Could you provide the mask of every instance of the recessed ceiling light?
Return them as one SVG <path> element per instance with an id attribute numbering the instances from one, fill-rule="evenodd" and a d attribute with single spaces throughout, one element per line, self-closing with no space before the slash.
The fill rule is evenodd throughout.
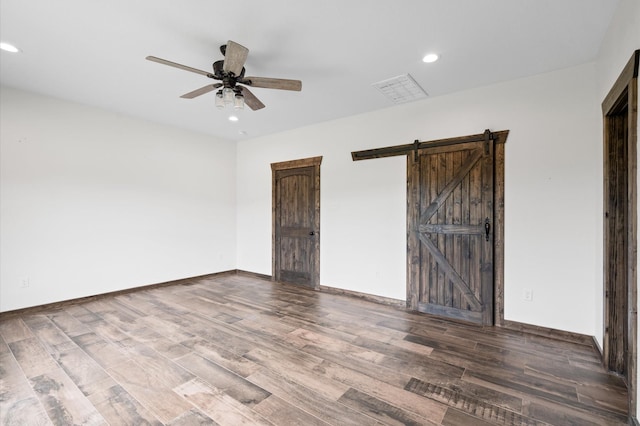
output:
<path id="1" fill-rule="evenodd" d="M 427 55 L 423 57 L 423 62 L 428 63 L 432 63 L 438 60 L 439 58 L 438 54 L 432 53 L 431 54 L 427 54 Z"/>
<path id="2" fill-rule="evenodd" d="M 13 45 L 5 42 L 0 42 L 0 48 L 1 50 L 13 53 L 17 53 L 20 52 L 20 49 L 19 49 Z"/>
<path id="3" fill-rule="evenodd" d="M 227 119 L 229 119 L 229 121 L 236 122 L 239 120 L 237 116 L 231 116 Z"/>

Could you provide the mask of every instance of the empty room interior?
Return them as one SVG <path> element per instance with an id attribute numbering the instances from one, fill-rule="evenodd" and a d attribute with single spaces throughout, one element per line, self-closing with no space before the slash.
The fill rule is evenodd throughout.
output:
<path id="1" fill-rule="evenodd" d="M 640 53 L 640 0 L 477 0 L 376 2 L 246 1 L 225 2 L 1 0 L 0 5 L 0 413 L 0 424 L 262 425 L 638 425 L 637 319 L 638 73 Z"/>

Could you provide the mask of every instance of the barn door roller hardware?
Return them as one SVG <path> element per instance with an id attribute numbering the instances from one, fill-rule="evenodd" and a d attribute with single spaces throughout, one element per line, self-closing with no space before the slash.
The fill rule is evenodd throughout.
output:
<path id="1" fill-rule="evenodd" d="M 484 141 L 485 139 L 484 148 L 484 152 L 485 156 L 489 155 L 490 151 L 490 146 L 489 142 L 490 140 L 494 140 L 493 134 L 491 133 L 489 129 L 486 129 L 484 133 Z"/>
<path id="2" fill-rule="evenodd" d="M 418 154 L 421 149 L 451 145 L 472 142 L 485 142 L 485 155 L 489 155 L 490 147 L 489 140 L 497 141 L 500 133 L 507 132 L 505 131 L 492 133 L 488 128 L 483 133 L 475 135 L 459 138 L 453 138 L 424 142 L 417 140 L 410 144 L 401 145 L 378 148 L 360 151 L 355 151 L 351 153 L 353 161 L 394 156 L 407 155 L 413 152 L 414 156 L 414 161 L 417 161 Z"/>

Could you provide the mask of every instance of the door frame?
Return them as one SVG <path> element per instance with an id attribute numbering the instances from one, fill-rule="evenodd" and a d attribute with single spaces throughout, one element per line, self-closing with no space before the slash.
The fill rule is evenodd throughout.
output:
<path id="1" fill-rule="evenodd" d="M 493 204 L 494 210 L 493 227 L 493 251 L 494 255 L 493 264 L 493 321 L 495 326 L 507 326 L 504 317 L 504 220 L 505 214 L 504 210 L 505 204 L 505 144 L 510 130 L 491 132 L 487 131 L 480 134 L 430 141 L 419 143 L 419 149 L 441 146 L 461 144 L 471 142 L 483 141 L 488 135 L 494 142 L 494 189 Z M 407 193 L 407 253 L 409 253 L 410 236 L 409 232 L 414 221 L 417 208 L 412 205 L 412 200 L 417 200 L 417 194 Z M 414 170 L 418 165 L 417 157 L 410 152 L 407 156 L 407 188 L 413 187 L 416 191 L 418 186 L 408 180 L 413 176 L 417 176 Z M 410 280 L 417 278 L 411 276 L 410 259 L 407 255 L 407 303 L 407 307 L 411 306 L 409 290 L 410 286 Z"/>
<path id="2" fill-rule="evenodd" d="M 277 214 L 278 211 L 276 191 L 276 172 L 278 171 L 299 168 L 315 167 L 314 197 L 315 201 L 314 212 L 314 229 L 315 235 L 313 272 L 311 275 L 311 282 L 314 289 L 319 291 L 320 285 L 320 167 L 323 156 L 320 156 L 307 158 L 287 161 L 274 163 L 271 163 L 272 175 L 272 281 L 276 281 L 276 272 L 279 266 L 277 263 L 278 260 L 276 242 L 276 236 Z"/>
<path id="3" fill-rule="evenodd" d="M 635 418 L 637 403 L 637 226 L 637 134 L 638 120 L 637 116 L 638 100 L 638 73 L 640 50 L 636 50 L 633 54 L 602 103 L 603 125 L 603 321 L 603 364 L 608 370 L 610 363 L 610 346 L 613 338 L 626 338 L 626 371 L 625 378 L 627 382 L 629 403 L 629 418 Z M 614 295 L 613 286 L 607 273 L 610 259 L 607 254 L 616 240 L 610 234 L 607 213 L 616 207 L 610 198 L 609 188 L 610 180 L 614 175 L 614 166 L 615 160 L 611 161 L 609 157 L 611 146 L 618 138 L 613 129 L 615 119 L 624 113 L 626 107 L 627 139 L 622 160 L 626 170 L 626 205 L 617 211 L 625 215 L 623 233 L 625 257 L 624 262 L 625 273 L 626 301 L 609 300 Z M 611 330 L 612 315 L 615 315 L 616 307 L 626 304 L 626 331 Z M 613 310 L 608 308 L 613 303 Z"/>

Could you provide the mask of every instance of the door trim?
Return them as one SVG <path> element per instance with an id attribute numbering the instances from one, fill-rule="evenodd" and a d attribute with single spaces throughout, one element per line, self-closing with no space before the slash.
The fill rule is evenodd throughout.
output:
<path id="1" fill-rule="evenodd" d="M 315 197 L 314 231 L 316 235 L 315 252 L 312 278 L 312 285 L 315 290 L 319 290 L 320 286 L 320 167 L 323 156 L 321 156 L 306 158 L 275 163 L 271 163 L 272 175 L 272 275 L 271 280 L 275 281 L 277 267 L 276 244 L 276 218 L 277 214 L 276 179 L 276 172 L 278 171 L 298 168 L 315 167 L 315 178 L 314 187 Z"/>
<path id="2" fill-rule="evenodd" d="M 626 363 L 626 376 L 629 400 L 629 418 L 635 418 L 637 405 L 637 256 L 637 135 L 638 119 L 637 115 L 638 101 L 638 74 L 640 50 L 636 50 L 633 54 L 602 103 L 603 125 L 603 267 L 603 315 L 604 319 L 603 342 L 603 364 L 608 370 L 609 364 L 610 326 L 609 297 L 607 291 L 611 286 L 607 273 L 608 263 L 607 254 L 610 243 L 607 219 L 607 213 L 610 209 L 609 200 L 609 185 L 612 172 L 608 155 L 614 136 L 610 130 L 615 116 L 619 116 L 626 109 L 627 129 L 628 133 L 626 147 L 626 165 L 627 195 L 626 206 L 623 211 L 626 216 L 625 243 L 627 324 L 626 331 L 627 346 Z"/>

